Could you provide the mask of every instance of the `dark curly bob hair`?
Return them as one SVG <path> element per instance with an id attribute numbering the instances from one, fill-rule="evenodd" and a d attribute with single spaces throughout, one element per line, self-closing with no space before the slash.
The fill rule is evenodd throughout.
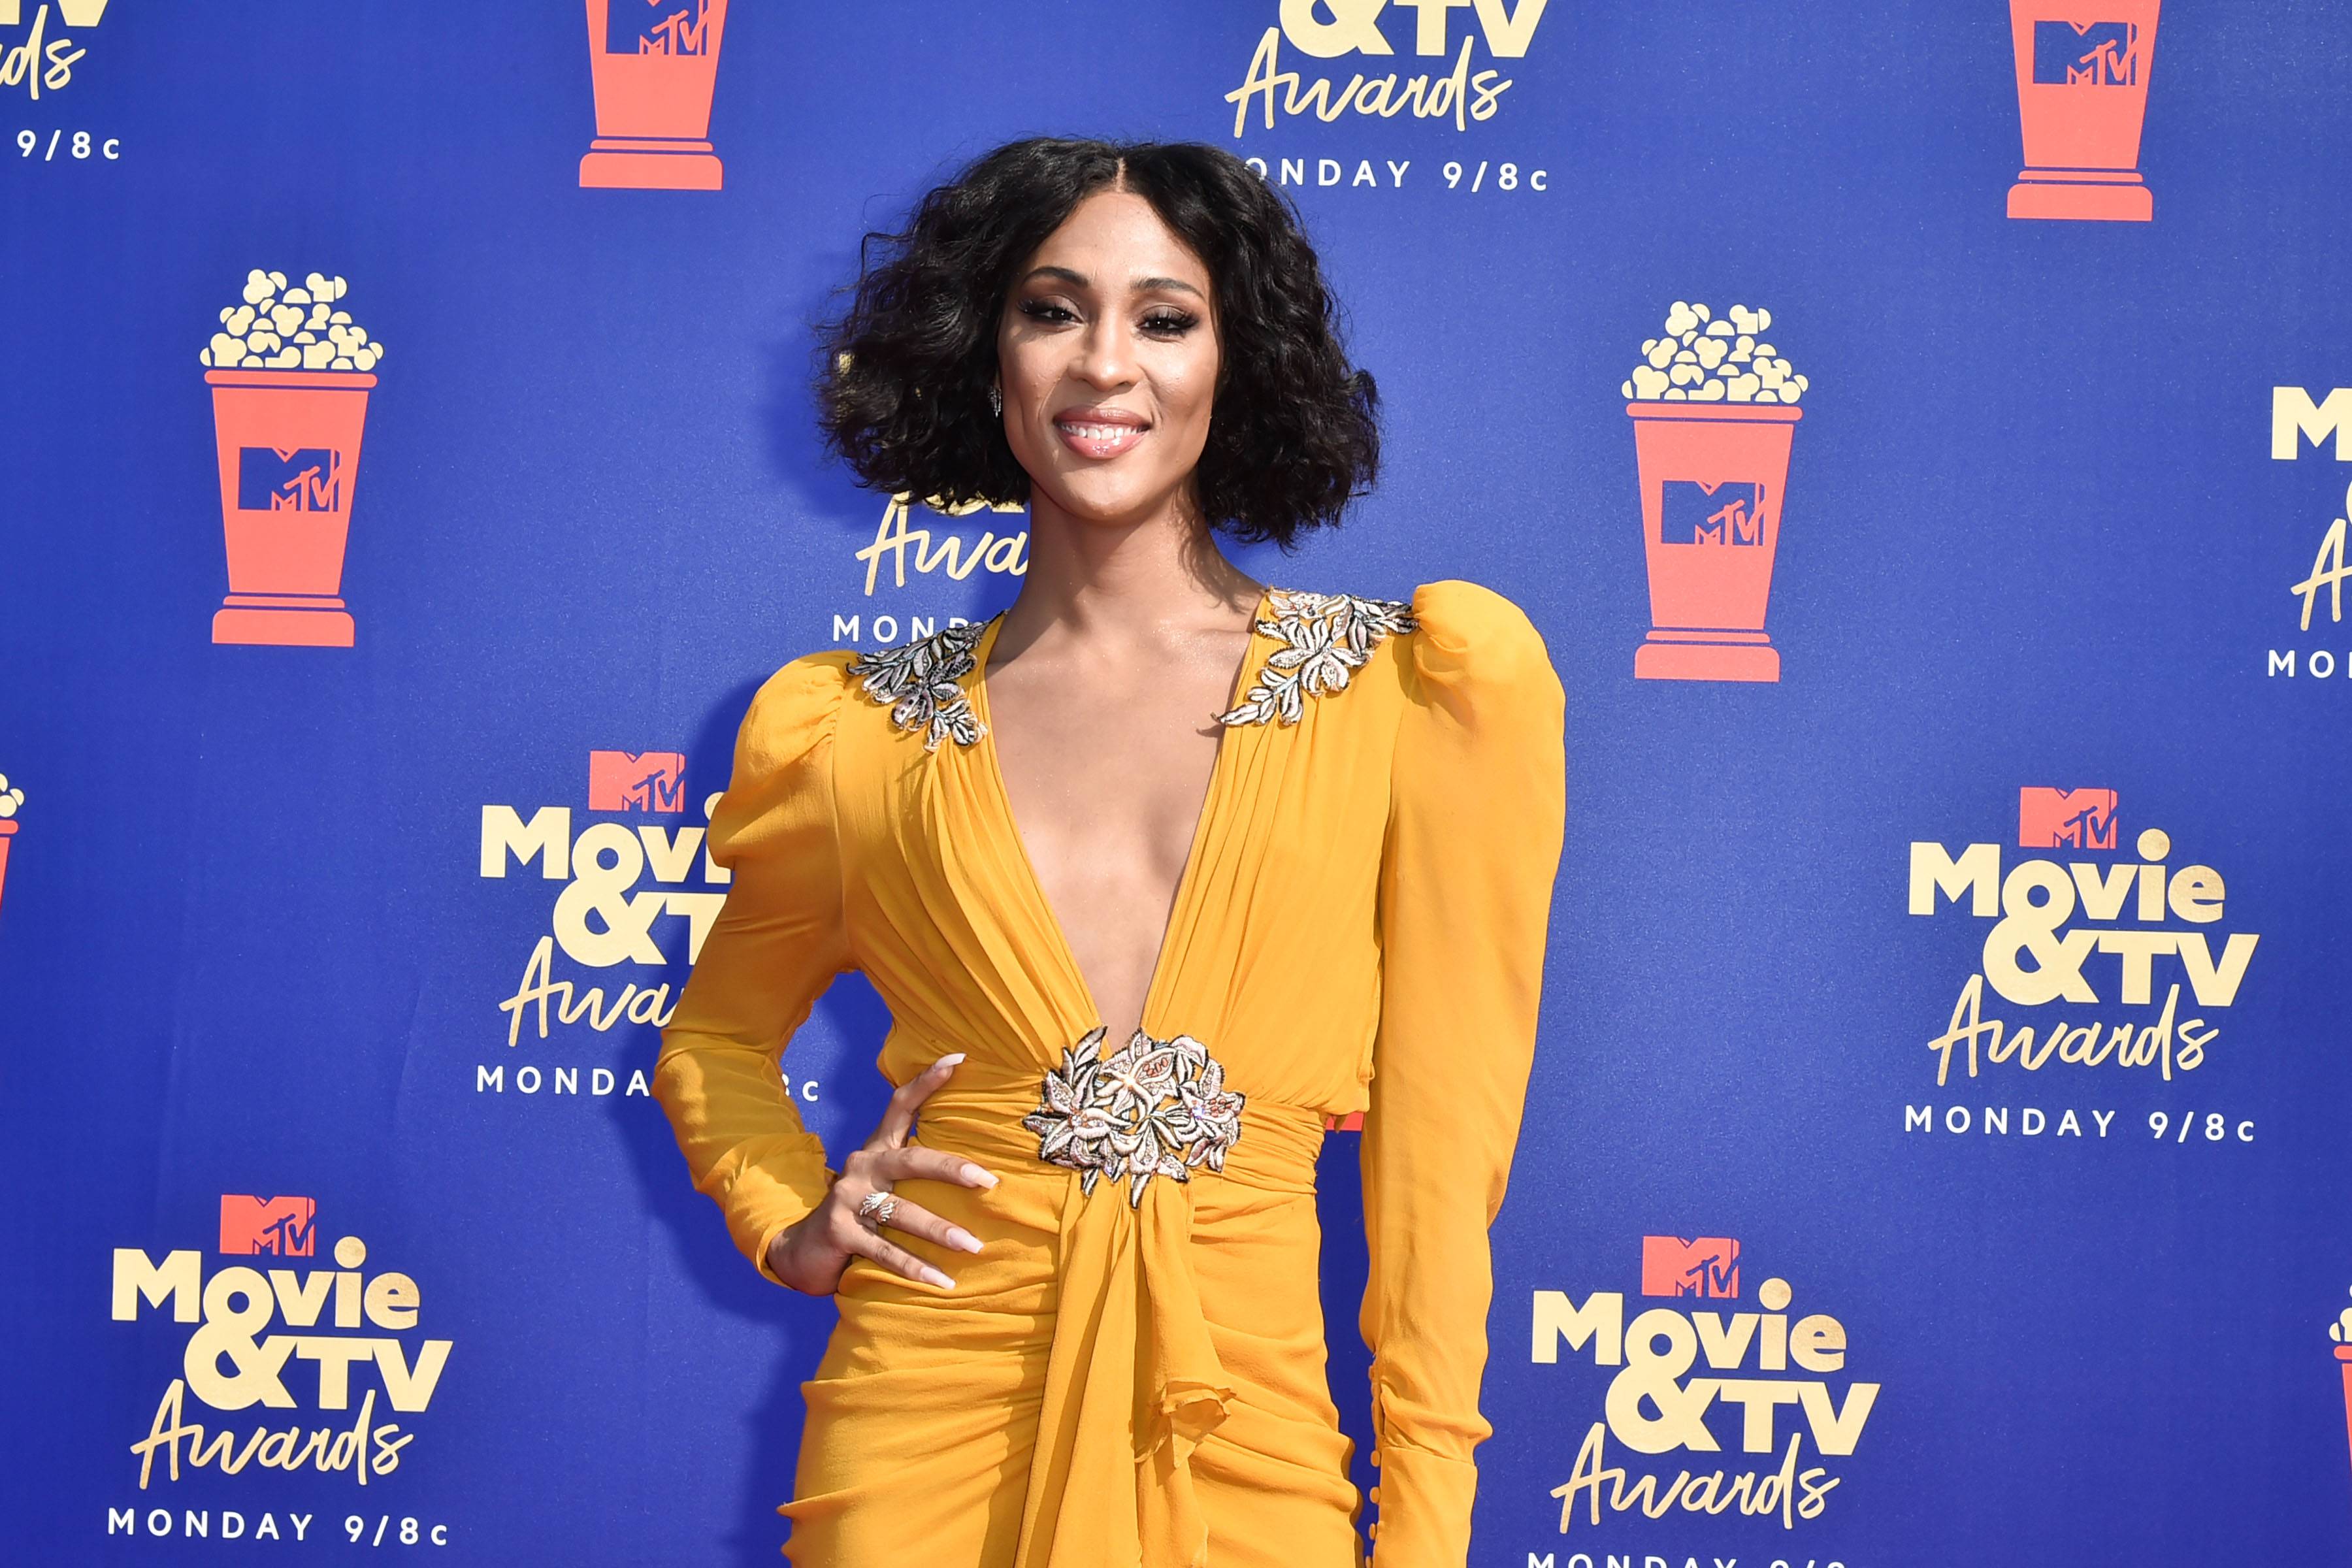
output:
<path id="1" fill-rule="evenodd" d="M 814 392 L 826 447 L 870 487 L 950 505 L 1028 501 L 1032 487 L 988 404 L 1000 318 L 1021 265 L 1087 195 L 1118 183 L 1147 200 L 1163 222 L 1204 262 L 1213 282 L 1223 354 L 1205 447 L 1193 478 L 1206 521 L 1243 542 L 1272 541 L 1287 552 L 1303 531 L 1337 521 L 1348 500 L 1370 489 L 1378 465 L 1377 391 L 1370 374 L 1350 368 L 1339 342 L 1339 310 L 1289 199 L 1231 153 L 1204 144 L 1031 138 L 986 153 L 919 201 L 904 232 L 866 234 L 853 300 L 843 317 L 822 325 Z"/>

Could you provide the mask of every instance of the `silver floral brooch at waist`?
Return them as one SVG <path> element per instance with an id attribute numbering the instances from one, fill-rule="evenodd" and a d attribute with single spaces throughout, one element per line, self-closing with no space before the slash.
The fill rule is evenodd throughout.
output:
<path id="1" fill-rule="evenodd" d="M 1081 1188 L 1090 1195 L 1099 1176 L 1130 1182 L 1129 1206 L 1138 1206 L 1146 1184 L 1156 1174 L 1186 1183 L 1194 1165 L 1222 1173 L 1225 1152 L 1239 1141 L 1245 1095 L 1223 1089 L 1224 1069 L 1198 1040 L 1183 1033 L 1161 1041 L 1138 1028 L 1127 1045 L 1106 1058 L 1099 1053 L 1107 1030 L 1099 1025 L 1064 1052 L 1062 1064 L 1044 1075 L 1041 1107 L 1023 1118 L 1023 1127 L 1040 1134 L 1040 1160 L 1083 1173 Z"/>
<path id="2" fill-rule="evenodd" d="M 1269 655 L 1257 679 L 1239 704 L 1218 718 L 1225 725 L 1275 721 L 1292 726 L 1303 716 L 1306 697 L 1343 690 L 1354 671 L 1367 663 L 1379 642 L 1391 633 L 1413 631 L 1418 624 L 1407 601 L 1270 589 L 1267 596 L 1272 616 L 1256 622 L 1258 631 L 1280 639 L 1285 646 Z"/>
<path id="3" fill-rule="evenodd" d="M 852 658 L 845 668 L 874 700 L 890 705 L 890 720 L 898 729 L 923 731 L 925 751 L 935 751 L 942 739 L 952 738 L 961 745 L 973 745 L 987 732 L 960 682 L 977 667 L 972 652 L 988 622 L 948 626 L 928 636 Z"/>

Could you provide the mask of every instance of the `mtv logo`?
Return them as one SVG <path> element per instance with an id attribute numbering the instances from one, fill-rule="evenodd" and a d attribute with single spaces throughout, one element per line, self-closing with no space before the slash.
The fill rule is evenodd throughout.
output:
<path id="1" fill-rule="evenodd" d="M 243 510 L 341 511 L 341 455 L 329 448 L 299 448 L 289 450 L 261 447 L 240 447 L 237 505 Z"/>
<path id="2" fill-rule="evenodd" d="M 2121 22 L 2101 22 L 2080 26 L 2065 21 L 2037 20 L 2034 24 L 2034 83 L 2063 85 L 2130 86 L 2137 84 L 2137 25 Z"/>
<path id="3" fill-rule="evenodd" d="M 1726 1237 L 1682 1237 L 1649 1236 L 1643 1240 L 1642 1292 L 1644 1296 L 1736 1299 L 1739 1296 L 1738 1241 Z"/>
<path id="4" fill-rule="evenodd" d="M 609 53 L 647 55 L 697 56 L 708 53 L 709 20 L 707 0 L 613 0 L 608 14 L 606 48 Z"/>
<path id="5" fill-rule="evenodd" d="M 2117 793 L 2110 789 L 2063 789 L 2042 786 L 2021 787 L 2019 845 L 2023 847 L 2113 850 L 2117 845 Z"/>
<path id="6" fill-rule="evenodd" d="M 679 813 L 685 809 L 685 757 L 675 752 L 629 752 L 615 751 L 591 751 L 588 806 L 591 811 Z"/>
<path id="7" fill-rule="evenodd" d="M 223 1194 L 220 1200 L 219 1251 L 224 1254 L 312 1257 L 316 1235 L 316 1201 L 298 1196 L 264 1198 L 253 1195 Z"/>
<path id="8" fill-rule="evenodd" d="M 1688 480 L 1665 480 L 1663 487 L 1661 538 L 1662 543 L 1748 546 L 1759 546 L 1765 543 L 1763 527 L 1764 486 L 1759 482 L 1726 481 L 1712 485 Z"/>

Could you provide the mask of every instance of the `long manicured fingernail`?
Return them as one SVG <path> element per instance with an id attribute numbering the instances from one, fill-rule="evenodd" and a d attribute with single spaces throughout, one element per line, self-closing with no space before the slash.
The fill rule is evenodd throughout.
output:
<path id="1" fill-rule="evenodd" d="M 999 1178 L 978 1165 L 967 1163 L 962 1172 L 963 1179 L 970 1184 L 992 1189 L 999 1184 Z"/>
<path id="2" fill-rule="evenodd" d="M 948 1276 L 935 1268 L 931 1268 L 926 1266 L 923 1278 L 926 1281 L 945 1289 L 952 1289 L 955 1282 Z"/>
<path id="3" fill-rule="evenodd" d="M 951 1069 L 966 1059 L 966 1053 L 960 1052 L 944 1056 L 937 1059 L 933 1065 L 935 1069 Z"/>
<path id="4" fill-rule="evenodd" d="M 982 1244 L 975 1236 L 959 1227 L 950 1229 L 950 1244 L 968 1253 L 979 1253 L 982 1248 Z"/>

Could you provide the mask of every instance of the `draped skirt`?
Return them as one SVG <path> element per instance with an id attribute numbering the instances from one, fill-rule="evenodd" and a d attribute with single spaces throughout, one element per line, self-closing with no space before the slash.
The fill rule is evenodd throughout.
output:
<path id="1" fill-rule="evenodd" d="M 1001 1179 L 993 1190 L 908 1180 L 897 1191 L 981 1238 L 982 1254 L 960 1254 L 892 1230 L 889 1237 L 957 1279 L 952 1292 L 914 1283 L 863 1258 L 853 1259 L 837 1292 L 840 1317 L 814 1377 L 803 1385 L 807 1412 L 785 1555 L 800 1568 L 875 1568 L 912 1562 L 971 1568 L 1360 1568 L 1359 1494 L 1347 1475 L 1351 1450 L 1328 1391 L 1313 1176 L 1321 1118 L 1252 1100 L 1223 1173 L 1196 1169 L 1186 1183 L 1154 1177 L 1133 1205 L 1126 1184 L 1104 1179 L 1087 1194 L 1077 1173 L 1042 1163 L 1019 1118 L 1036 1105 L 1035 1080 L 965 1081 L 969 1067 L 926 1105 L 916 1142 L 971 1156 Z"/>

